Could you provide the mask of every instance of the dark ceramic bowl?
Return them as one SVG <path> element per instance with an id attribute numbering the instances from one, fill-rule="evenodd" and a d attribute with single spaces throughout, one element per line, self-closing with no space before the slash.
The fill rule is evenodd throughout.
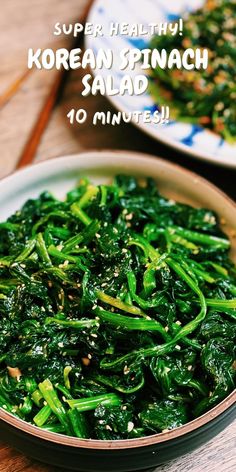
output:
<path id="1" fill-rule="evenodd" d="M 0 438 L 8 442 L 14 447 L 37 460 L 76 471 L 97 472 L 124 472 L 149 469 L 182 455 L 192 451 L 211 439 L 231 423 L 236 416 L 236 392 L 234 392 L 210 411 L 197 419 L 171 431 L 137 439 L 116 441 L 82 440 L 44 431 L 12 416 L 4 411 L 0 412 Z"/>
<path id="2" fill-rule="evenodd" d="M 230 424 L 236 416 L 236 391 L 233 391 L 226 399 L 202 416 L 174 430 L 137 439 L 115 441 L 83 440 L 45 431 L 23 421 L 0 409 L 0 438 L 8 442 L 13 446 L 35 459 L 73 470 L 91 472 L 125 472 L 137 470 L 146 470 L 191 451 L 208 441 Z M 50 190 L 59 196 L 63 196 L 69 188 L 73 186 L 80 175 L 86 175 L 96 182 L 108 182 L 112 176 L 121 172 L 138 176 L 151 176 L 156 179 L 158 187 L 163 194 L 171 198 L 197 206 L 208 207 L 216 211 L 224 221 L 224 229 L 231 237 L 236 232 L 236 206 L 230 199 L 219 190 L 208 182 L 196 175 L 182 168 L 160 159 L 149 157 L 141 154 L 125 152 L 94 152 L 51 160 L 16 173 L 0 182 L 0 220 L 4 219 L 21 206 L 27 198 L 37 196 L 43 190 Z M 232 257 L 236 262 L 236 239 L 232 237 Z"/>

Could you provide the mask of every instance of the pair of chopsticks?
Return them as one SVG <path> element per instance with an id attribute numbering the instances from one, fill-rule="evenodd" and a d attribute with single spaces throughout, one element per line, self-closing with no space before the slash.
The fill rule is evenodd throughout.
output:
<path id="1" fill-rule="evenodd" d="M 27 140 L 23 150 L 16 165 L 16 170 L 32 163 L 34 159 L 40 140 L 51 116 L 54 107 L 62 93 L 70 71 L 63 70 L 59 70 L 55 79 L 45 100 L 40 111 L 36 122 Z M 0 108 L 7 104 L 20 88 L 31 71 L 27 70 L 10 86 L 0 98 Z M 85 24 L 88 14 L 94 0 L 90 0 L 87 5 L 79 21 L 81 24 Z M 83 32 L 81 32 L 71 46 L 71 49 L 80 45 L 83 39 Z"/>

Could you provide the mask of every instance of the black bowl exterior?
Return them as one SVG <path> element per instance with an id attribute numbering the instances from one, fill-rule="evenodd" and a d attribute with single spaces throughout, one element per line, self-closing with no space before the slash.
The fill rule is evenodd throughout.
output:
<path id="1" fill-rule="evenodd" d="M 22 431 L 3 421 L 0 422 L 0 439 L 5 441 L 25 454 L 37 460 L 56 466 L 64 467 L 67 470 L 71 470 L 87 472 L 117 472 L 140 471 L 154 467 L 192 451 L 207 442 L 229 425 L 236 417 L 236 404 L 234 404 L 221 414 L 202 426 L 184 435 L 162 442 L 141 447 L 137 447 L 124 449 L 96 449 L 68 446 L 42 439 Z"/>

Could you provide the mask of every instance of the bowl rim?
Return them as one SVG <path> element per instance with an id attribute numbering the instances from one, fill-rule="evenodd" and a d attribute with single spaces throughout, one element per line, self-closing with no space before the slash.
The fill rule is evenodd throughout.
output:
<path id="1" fill-rule="evenodd" d="M 166 441 L 179 438 L 186 434 L 193 432 L 209 423 L 224 413 L 236 403 L 236 388 L 226 398 L 210 410 L 199 417 L 179 427 L 172 430 L 138 438 L 119 440 L 107 440 L 83 439 L 72 437 L 57 433 L 46 431 L 38 427 L 16 417 L 12 414 L 0 408 L 0 420 L 22 432 L 30 435 L 39 439 L 65 446 L 87 449 L 110 450 L 114 450 L 136 448 L 160 444 Z M 10 184 L 18 176 L 24 175 L 29 176 L 35 168 L 43 167 L 48 168 L 53 168 L 59 162 L 66 165 L 69 159 L 73 161 L 98 157 L 105 159 L 111 159 L 112 156 L 117 157 L 125 162 L 127 161 L 127 156 L 137 161 L 158 165 L 158 163 L 170 170 L 175 170 L 188 176 L 192 181 L 196 181 L 212 190 L 226 200 L 230 205 L 236 209 L 236 203 L 221 190 L 216 186 L 203 177 L 181 166 L 150 154 L 133 151 L 119 150 L 102 150 L 100 149 L 53 158 L 35 163 L 28 167 L 20 169 L 5 177 L 0 180 L 0 192 L 2 184 Z"/>

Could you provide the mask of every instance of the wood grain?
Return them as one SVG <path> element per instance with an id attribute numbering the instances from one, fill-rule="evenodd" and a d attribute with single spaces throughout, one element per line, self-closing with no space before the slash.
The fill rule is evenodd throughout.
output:
<path id="1" fill-rule="evenodd" d="M 131 125 L 109 126 L 91 126 L 91 118 L 96 110 L 115 111 L 106 99 L 101 96 L 81 98 L 81 71 L 73 71 L 61 101 L 54 111 L 41 141 L 36 157 L 37 161 L 86 150 L 97 149 L 131 149 L 158 155 L 183 165 L 206 177 L 227 192 L 232 198 L 236 199 L 235 171 L 214 167 L 168 148 L 143 134 Z M 66 22 L 76 21 L 88 0 L 2 0 L 0 18 L 0 95 L 24 72 L 26 63 L 26 52 L 29 47 L 58 47 L 62 44 L 67 45 L 67 39 L 61 38 L 59 43 L 52 34 L 53 26 L 57 21 Z M 38 71 L 29 76 L 15 96 L 1 109 L 0 124 L 0 177 L 12 171 L 21 153 L 54 77 L 53 71 Z M 236 446 L 236 420 L 227 429 L 206 445 L 194 452 L 158 468 L 157 472 L 234 472 L 236 468 L 235 450 Z M 37 463 L 4 444 L 0 444 L 0 472 L 69 472 L 64 470 Z M 71 107 L 87 109 L 89 119 L 82 125 L 70 125 L 66 116 Z"/>
<path id="2" fill-rule="evenodd" d="M 10 84 L 18 80 L 22 75 L 27 67 L 27 53 L 29 48 L 51 48 L 68 47 L 72 40 L 71 36 L 53 36 L 53 30 L 56 22 L 67 23 L 78 21 L 80 15 L 84 10 L 87 0 L 55 0 L 9 0 L 2 0 L 0 16 L 0 96 L 9 88 Z M 13 170 L 24 148 L 30 133 L 33 128 L 44 101 L 55 78 L 57 71 L 33 70 L 19 91 L 4 107 L 0 113 L 1 147 L 0 175 L 4 176 Z"/>

